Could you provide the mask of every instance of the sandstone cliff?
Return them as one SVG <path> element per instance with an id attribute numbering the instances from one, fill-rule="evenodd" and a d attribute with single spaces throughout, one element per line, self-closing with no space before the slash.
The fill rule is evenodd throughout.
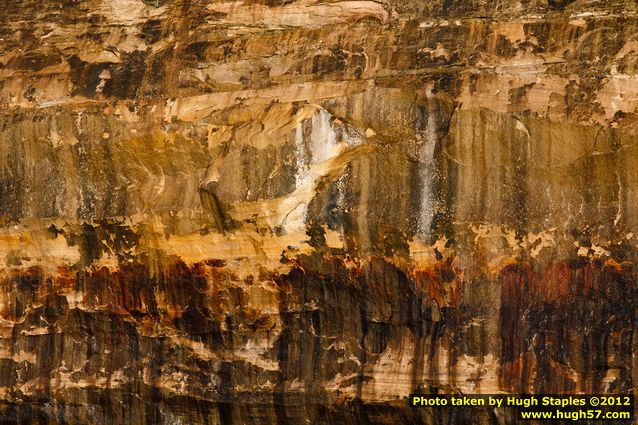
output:
<path id="1" fill-rule="evenodd" d="M 21 0 L 0 4 L 0 418 L 2 423 L 66 424 L 509 423 L 509 418 L 463 414 L 443 418 L 407 408 L 406 396 L 418 388 L 452 392 L 627 393 L 638 383 L 637 281 L 638 235 L 638 3 L 618 0 L 431 0 L 327 0 Z"/>

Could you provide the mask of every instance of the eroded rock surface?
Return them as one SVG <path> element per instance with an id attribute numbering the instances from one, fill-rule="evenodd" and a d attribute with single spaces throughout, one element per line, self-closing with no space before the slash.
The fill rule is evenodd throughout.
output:
<path id="1" fill-rule="evenodd" d="M 415 390 L 474 393 L 627 393 L 635 390 L 638 377 L 637 287 L 638 231 L 638 10 L 636 2 L 579 0 L 358 1 L 270 0 L 220 1 L 184 0 L 45 0 L 3 2 L 0 14 L 0 423 L 101 424 L 513 423 L 511 418 L 461 411 L 445 416 L 407 408 L 406 397 Z"/>

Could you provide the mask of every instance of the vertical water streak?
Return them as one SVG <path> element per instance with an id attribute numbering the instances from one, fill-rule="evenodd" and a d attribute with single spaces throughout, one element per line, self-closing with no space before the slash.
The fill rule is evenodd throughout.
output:
<path id="1" fill-rule="evenodd" d="M 306 163 L 306 151 L 303 134 L 303 125 L 300 123 L 295 129 L 296 161 L 296 166 L 297 170 L 295 178 L 295 184 L 296 190 L 303 186 L 308 176 L 308 167 Z"/>
<path id="2" fill-rule="evenodd" d="M 303 228 L 306 218 L 307 207 L 314 195 L 315 183 L 325 172 L 330 160 L 336 157 L 341 153 L 342 147 L 332 126 L 331 120 L 332 116 L 325 109 L 319 109 L 310 117 L 310 122 L 300 123 L 295 130 L 296 159 L 295 192 L 282 202 L 280 214 L 284 214 L 284 218 L 280 225 L 287 231 Z M 308 129 L 308 124 L 310 132 L 304 131 Z"/>
<path id="3" fill-rule="evenodd" d="M 426 91 L 427 106 L 426 111 L 427 115 L 426 124 L 424 129 L 420 135 L 418 142 L 418 157 L 420 161 L 419 171 L 420 189 L 420 205 L 418 229 L 418 235 L 422 240 L 428 240 L 434 215 L 434 200 L 432 187 L 434 176 L 434 154 L 437 141 L 437 132 L 436 113 L 437 104 L 431 93 L 431 88 Z"/>
<path id="4" fill-rule="evenodd" d="M 331 116 L 325 109 L 320 109 L 312 118 L 312 129 L 310 137 L 310 148 L 312 156 L 312 164 L 318 164 L 337 156 L 340 152 L 340 147 L 335 133 L 330 122 Z"/>

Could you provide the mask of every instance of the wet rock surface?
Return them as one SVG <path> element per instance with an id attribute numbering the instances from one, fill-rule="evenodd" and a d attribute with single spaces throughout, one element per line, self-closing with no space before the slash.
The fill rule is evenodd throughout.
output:
<path id="1" fill-rule="evenodd" d="M 561 1 L 238 1 L 47 0 L 7 2 L 0 10 L 0 423 L 45 424 L 300 424 L 315 423 L 496 424 L 516 422 L 487 411 L 436 411 L 408 408 L 407 396 L 417 390 L 472 393 L 627 393 L 635 390 L 638 373 L 637 352 L 638 166 L 638 9 L 632 1 Z"/>

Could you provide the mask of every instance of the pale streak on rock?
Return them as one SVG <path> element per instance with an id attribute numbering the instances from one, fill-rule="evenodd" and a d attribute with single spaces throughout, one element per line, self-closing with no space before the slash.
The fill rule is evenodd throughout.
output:
<path id="1" fill-rule="evenodd" d="M 362 81 L 355 81 L 351 82 L 322 82 L 291 84 L 284 88 L 280 87 L 273 87 L 261 89 L 236 91 L 186 97 L 167 102 L 167 108 L 163 119 L 168 122 L 175 118 L 181 121 L 196 121 L 207 116 L 212 112 L 231 107 L 241 102 L 247 102 L 251 104 L 268 104 L 272 102 L 293 102 L 315 100 L 344 96 L 363 91 L 373 83 Z"/>
<path id="2" fill-rule="evenodd" d="M 292 27 L 303 27 L 316 28 L 324 25 L 343 24 L 353 20 L 365 17 L 374 17 L 383 22 L 390 16 L 381 3 L 373 1 L 342 1 L 322 3 L 317 3 L 312 0 L 301 0 L 286 6 L 273 8 L 260 4 L 244 5 L 244 1 L 214 3 L 207 6 L 209 10 L 226 14 L 222 22 L 229 24 L 244 26 L 261 25 L 271 28 Z"/>

